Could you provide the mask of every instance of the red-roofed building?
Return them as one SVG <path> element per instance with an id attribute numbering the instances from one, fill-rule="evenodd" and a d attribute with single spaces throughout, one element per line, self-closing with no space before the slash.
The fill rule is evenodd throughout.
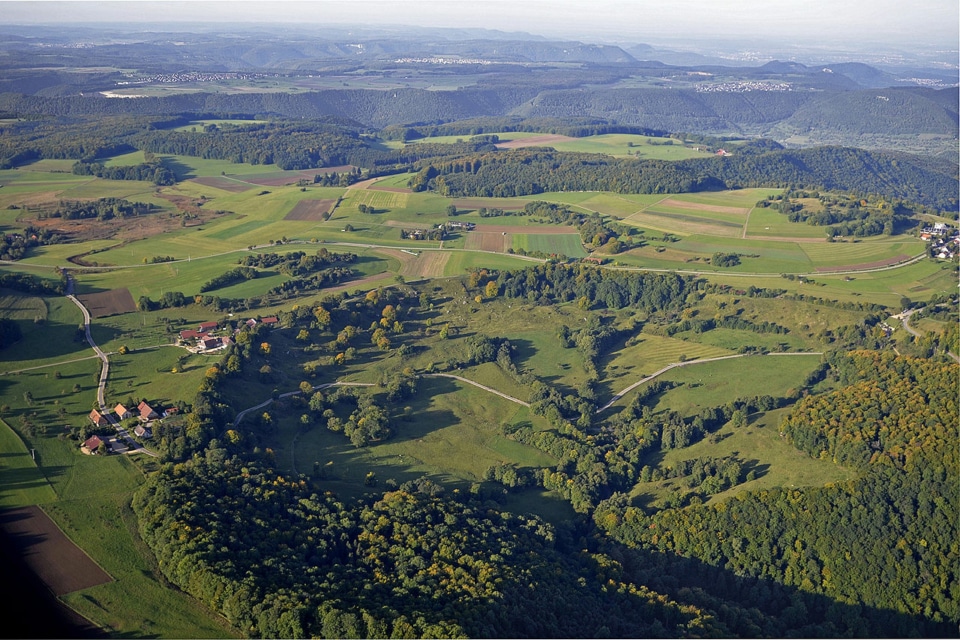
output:
<path id="1" fill-rule="evenodd" d="M 207 337 L 208 333 L 194 330 L 185 330 L 180 332 L 180 338 L 185 341 L 189 340 L 200 339 Z"/>
<path id="2" fill-rule="evenodd" d="M 179 408 L 177 407 L 171 407 L 166 409 L 163 413 L 163 417 L 167 417 L 173 415 L 175 415 L 179 413 Z"/>
<path id="3" fill-rule="evenodd" d="M 158 418 L 158 414 L 144 401 L 143 401 L 138 405 L 137 410 L 138 410 L 140 419 L 145 421 Z"/>
<path id="4" fill-rule="evenodd" d="M 265 317 L 261 319 L 261 323 L 265 325 L 270 326 L 277 324 L 279 320 L 277 317 Z"/>
<path id="5" fill-rule="evenodd" d="M 200 323 L 198 330 L 202 332 L 206 332 L 214 330 L 218 328 L 218 321 L 209 321 L 207 322 Z"/>
<path id="6" fill-rule="evenodd" d="M 90 454 L 96 454 L 99 448 L 103 442 L 97 435 L 93 435 L 82 444 L 82 448 L 86 449 Z"/>
<path id="7" fill-rule="evenodd" d="M 117 416 L 120 420 L 124 420 L 133 416 L 134 415 L 121 404 L 119 404 L 115 407 L 114 411 Z"/>
<path id="8" fill-rule="evenodd" d="M 109 425 L 108 419 L 98 411 L 95 409 L 90 412 L 89 417 L 93 423 L 97 426 L 105 426 Z"/>

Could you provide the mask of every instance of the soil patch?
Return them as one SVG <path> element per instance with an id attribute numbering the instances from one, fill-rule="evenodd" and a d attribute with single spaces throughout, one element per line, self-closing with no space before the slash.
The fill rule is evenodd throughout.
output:
<path id="1" fill-rule="evenodd" d="M 325 216 L 331 211 L 336 203 L 336 199 L 324 199 L 320 200 L 301 200 L 295 206 L 284 218 L 286 220 L 311 221 L 321 221 L 325 220 Z"/>
<path id="2" fill-rule="evenodd" d="M 59 596 L 113 581 L 113 579 L 62 532 L 57 526 L 39 507 L 32 506 L 3 511 L 0 515 L 0 525 L 12 545 L 28 566 L 55 595 Z"/>
<path id="3" fill-rule="evenodd" d="M 502 149 L 512 149 L 535 146 L 548 146 L 554 143 L 561 142 L 571 142 L 576 140 L 576 138 L 560 135 L 543 135 L 541 136 L 525 137 L 520 139 L 499 143 L 495 146 Z"/>
<path id="4" fill-rule="evenodd" d="M 911 256 L 902 254 L 887 259 L 866 263 L 852 265 L 823 267 L 817 267 L 815 272 L 822 273 L 826 273 L 848 271 L 858 271 L 884 267 L 900 263 L 909 260 Z"/>
<path id="5" fill-rule="evenodd" d="M 88 310 L 92 318 L 98 318 L 136 311 L 136 305 L 127 287 L 97 293 L 78 295 L 77 297 Z"/>
<path id="6" fill-rule="evenodd" d="M 480 232 L 473 231 L 466 236 L 465 247 L 467 249 L 474 250 L 489 251 L 501 253 L 512 247 L 512 234 L 505 232 L 496 233 Z"/>
<path id="7" fill-rule="evenodd" d="M 197 177 L 190 181 L 205 186 L 211 187 L 230 192 L 238 193 L 252 188 L 253 185 L 224 177 Z"/>

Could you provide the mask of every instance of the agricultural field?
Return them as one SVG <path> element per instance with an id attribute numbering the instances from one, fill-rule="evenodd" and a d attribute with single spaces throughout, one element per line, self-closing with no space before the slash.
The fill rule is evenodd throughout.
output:
<path id="1" fill-rule="evenodd" d="M 670 369 L 657 378 L 677 385 L 648 403 L 655 416 L 672 409 L 688 416 L 742 395 L 790 396 L 819 364 L 828 331 L 862 321 L 868 312 L 781 298 L 750 298 L 742 293 L 752 285 L 845 302 L 869 302 L 899 309 L 905 297 L 918 302 L 956 289 L 954 266 L 925 259 L 902 265 L 926 248 L 910 235 L 827 243 L 823 231 L 754 204 L 780 190 L 759 189 L 697 194 L 548 193 L 520 198 L 450 198 L 407 190 L 410 173 L 340 188 L 313 186 L 314 173 L 175 156 L 165 158 L 182 181 L 172 188 L 71 175 L 68 161 L 45 160 L 0 173 L 0 227 L 10 234 L 36 219 L 35 207 L 70 198 L 120 197 L 157 204 L 162 208 L 140 221 L 118 223 L 101 236 L 90 234 L 91 220 L 70 243 L 33 248 L 20 263 L 0 266 L 0 274 L 28 270 L 54 280 L 54 267 L 70 265 L 78 296 L 93 315 L 92 338 L 110 357 L 106 404 L 145 398 L 162 405 L 193 401 L 198 387 L 222 356 L 192 354 L 174 345 L 177 331 L 232 316 L 198 305 L 139 312 L 136 301 L 178 291 L 191 299 L 207 283 L 256 253 L 326 250 L 359 254 L 353 280 L 234 314 L 232 320 L 289 312 L 340 292 L 361 298 L 374 289 L 417 291 L 423 296 L 387 350 L 378 350 L 365 335 L 347 361 L 335 363 L 332 335 L 310 326 L 303 340 L 294 329 L 276 328 L 263 339 L 277 355 L 223 384 L 224 402 L 236 412 L 297 389 L 306 377 L 313 386 L 339 381 L 374 385 L 368 392 L 383 398 L 386 379 L 408 370 L 420 374 L 448 373 L 517 399 L 518 403 L 459 379 L 422 375 L 417 393 L 391 408 L 393 436 L 360 447 L 316 421 L 305 425 L 297 400 L 278 401 L 244 419 L 254 425 L 268 412 L 272 425 L 257 435 L 281 473 L 307 477 L 349 499 L 424 476 L 453 491 L 476 491 L 489 467 L 508 463 L 522 470 L 552 468 L 557 459 L 506 434 L 511 426 L 528 425 L 539 434 L 556 427 L 526 405 L 534 388 L 527 374 L 566 398 L 586 394 L 596 408 L 659 369 L 684 361 L 732 357 Z M 66 537 L 80 545 L 109 580 L 61 589 L 65 603 L 115 633 L 166 637 L 229 637 L 238 634 L 191 599 L 166 587 L 138 531 L 129 498 L 158 463 L 142 456 L 83 456 L 70 435 L 86 425 L 96 397 L 100 364 L 82 336 L 82 313 L 67 299 L 0 290 L 0 317 L 14 319 L 24 337 L 0 353 L 0 393 L 4 400 L 0 439 L 0 507 L 40 505 Z M 599 252 L 614 268 L 702 273 L 705 280 L 742 291 L 689 295 L 683 310 L 648 312 L 600 309 L 492 295 L 465 286 L 468 271 L 521 269 L 544 261 L 518 252 L 587 258 L 578 229 L 519 216 L 480 218 L 479 208 L 519 211 L 530 201 L 549 201 L 633 226 L 643 246 L 615 255 Z M 757 477 L 711 498 L 714 502 L 748 490 L 785 486 L 816 486 L 853 478 L 852 471 L 800 454 L 777 436 L 781 410 L 750 415 L 746 427 L 723 426 L 716 437 L 677 451 L 651 453 L 645 464 L 664 466 L 701 456 L 738 455 Z M 504 507 L 561 523 L 573 517 L 572 506 L 556 493 L 526 487 L 497 498 Z M 550 142 L 587 152 L 637 155 L 691 151 L 675 144 L 651 144 L 635 136 L 602 136 Z M 622 332 L 591 364 L 576 345 L 564 346 L 557 332 L 562 324 L 577 332 L 593 316 Z M 781 334 L 727 328 L 656 335 L 643 325 L 674 322 L 689 319 L 734 317 L 751 322 L 783 325 Z M 259 276 L 208 292 L 226 299 L 250 299 L 292 279 L 272 269 L 259 269 Z M 510 341 L 512 370 L 491 361 L 468 365 L 468 338 L 481 335 Z M 657 505 L 681 486 L 671 480 L 636 484 L 630 495 L 637 506 Z M 450 221 L 476 223 L 474 231 L 454 231 L 443 241 L 401 240 L 401 229 L 430 229 Z M 593 420 L 595 428 L 627 406 L 641 387 L 626 393 Z M 741 264 L 727 268 L 710 264 L 715 253 L 739 254 Z M 116 166 L 144 161 L 139 152 L 109 159 Z M 807 354 L 733 357 L 753 349 Z M 919 320 L 921 329 L 943 329 L 943 322 Z M 517 134 L 515 145 L 546 142 Z"/>

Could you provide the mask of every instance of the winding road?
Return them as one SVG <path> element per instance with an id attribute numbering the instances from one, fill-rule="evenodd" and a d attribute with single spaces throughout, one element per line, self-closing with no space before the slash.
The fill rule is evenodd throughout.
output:
<path id="1" fill-rule="evenodd" d="M 140 452 L 156 457 L 157 454 L 138 443 L 114 418 L 112 413 L 105 405 L 105 387 L 109 372 L 109 363 L 108 354 L 101 350 L 93 339 L 91 331 L 91 317 L 87 309 L 77 297 L 73 295 L 74 283 L 72 276 L 68 276 L 66 297 L 80 309 L 83 315 L 85 336 L 88 343 L 102 363 L 97 393 L 97 401 L 100 412 L 117 431 L 117 436 L 123 439 L 129 448 L 129 453 Z"/>

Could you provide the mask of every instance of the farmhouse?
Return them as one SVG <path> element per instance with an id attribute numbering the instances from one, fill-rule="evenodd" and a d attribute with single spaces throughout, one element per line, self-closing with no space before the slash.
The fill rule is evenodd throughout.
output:
<path id="1" fill-rule="evenodd" d="M 201 322 L 197 330 L 200 332 L 207 332 L 212 331 L 217 329 L 219 324 L 217 321 L 210 321 L 206 322 Z"/>
<path id="2" fill-rule="evenodd" d="M 98 449 L 104 442 L 96 435 L 94 435 L 89 438 L 81 445 L 82 449 L 86 450 L 90 454 L 96 455 Z"/>
<path id="3" fill-rule="evenodd" d="M 222 345 L 222 339 L 218 337 L 206 337 L 199 341 L 199 346 L 204 350 L 210 350 L 219 348 L 224 345 Z"/>
<path id="4" fill-rule="evenodd" d="M 145 401 L 142 401 L 137 408 L 139 415 L 140 420 L 145 421 L 152 419 L 155 419 L 159 417 L 156 411 L 151 408 Z"/>
<path id="5" fill-rule="evenodd" d="M 278 318 L 273 316 L 269 317 L 265 317 L 261 319 L 261 323 L 269 327 L 271 327 L 279 322 Z"/>
<path id="6" fill-rule="evenodd" d="M 165 418 L 169 416 L 175 415 L 179 413 L 179 408 L 177 407 L 170 407 L 166 409 L 165 409 L 162 415 Z"/>
<path id="7" fill-rule="evenodd" d="M 132 417 L 133 414 L 121 404 L 115 406 L 114 412 L 120 420 L 124 420 L 128 418 Z"/>
<path id="8" fill-rule="evenodd" d="M 248 328 L 252 328 L 255 327 L 258 323 L 259 322 L 255 319 L 253 318 L 246 320 L 245 324 Z"/>
<path id="9" fill-rule="evenodd" d="M 143 425 L 139 425 L 135 427 L 134 432 L 136 436 L 142 438 L 147 439 L 152 438 L 152 434 L 151 430 L 147 427 Z"/>
<path id="10" fill-rule="evenodd" d="M 105 426 L 109 425 L 108 419 L 98 411 L 95 409 L 90 412 L 89 417 L 93 423 L 97 426 Z"/>
<path id="11" fill-rule="evenodd" d="M 180 332 L 180 336 L 181 340 L 185 341 L 205 338 L 209 334 L 206 332 L 202 332 L 194 330 L 185 330 Z"/>

